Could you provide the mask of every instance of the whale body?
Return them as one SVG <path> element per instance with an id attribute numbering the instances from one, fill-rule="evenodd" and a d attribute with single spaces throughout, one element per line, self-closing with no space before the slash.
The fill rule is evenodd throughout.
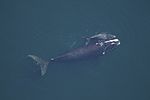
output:
<path id="1" fill-rule="evenodd" d="M 117 39 L 115 35 L 109 34 L 103 32 L 98 34 L 97 34 L 90 37 L 87 37 L 86 40 L 85 45 L 82 46 L 67 52 L 61 55 L 59 55 L 55 57 L 50 59 L 50 61 L 46 61 L 34 55 L 28 55 L 28 57 L 32 58 L 36 63 L 36 64 L 40 66 L 41 70 L 41 74 L 42 76 L 46 74 L 48 64 L 54 62 L 60 62 L 76 60 L 92 58 L 92 57 L 95 58 L 99 56 L 104 55 L 107 51 L 116 47 L 119 45 L 120 45 L 120 43 L 119 39 Z"/>

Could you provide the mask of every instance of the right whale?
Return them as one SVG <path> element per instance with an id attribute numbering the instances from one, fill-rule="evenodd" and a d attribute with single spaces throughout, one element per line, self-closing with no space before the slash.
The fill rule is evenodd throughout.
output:
<path id="1" fill-rule="evenodd" d="M 48 64 L 54 62 L 52 63 L 57 62 L 63 62 L 75 60 L 85 59 L 92 58 L 92 57 L 95 58 L 99 56 L 103 55 L 108 51 L 118 46 L 119 44 L 120 46 L 120 42 L 119 40 L 115 35 L 109 34 L 102 32 L 101 33 L 88 37 L 86 37 L 86 40 L 85 45 L 82 46 L 72 50 L 50 59 L 49 61 L 46 61 L 34 55 L 28 55 L 28 57 L 32 58 L 36 63 L 36 64 L 40 66 L 41 70 L 41 74 L 42 76 L 46 74 Z"/>

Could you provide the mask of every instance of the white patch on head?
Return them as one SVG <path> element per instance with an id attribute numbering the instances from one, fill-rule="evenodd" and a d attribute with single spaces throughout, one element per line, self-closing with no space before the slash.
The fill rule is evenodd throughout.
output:
<path id="1" fill-rule="evenodd" d="M 105 41 L 105 43 L 112 42 L 118 42 L 120 40 L 116 39 L 111 40 Z"/>
<path id="2" fill-rule="evenodd" d="M 116 44 L 112 42 L 111 45 Z"/>
<path id="3" fill-rule="evenodd" d="M 97 46 L 99 43 L 96 43 Z"/>
<path id="4" fill-rule="evenodd" d="M 98 43 L 101 45 L 99 46 L 103 46 L 103 42 Z"/>
<path id="5" fill-rule="evenodd" d="M 96 43 L 96 45 L 103 46 L 104 43 L 103 42 L 100 42 Z"/>
<path id="6" fill-rule="evenodd" d="M 119 41 L 117 45 L 120 45 L 120 41 Z"/>
<path id="7" fill-rule="evenodd" d="M 114 40 L 110 40 L 103 42 L 106 43 L 113 42 L 111 44 L 116 44 L 114 42 L 118 42 L 117 45 L 120 45 L 120 41 L 117 39 L 112 39 Z"/>
<path id="8" fill-rule="evenodd" d="M 105 53 L 106 52 L 101 53 L 104 55 Z"/>
<path id="9" fill-rule="evenodd" d="M 113 36 L 113 38 L 116 38 L 116 36 Z"/>
<path id="10" fill-rule="evenodd" d="M 51 60 L 54 60 L 54 58 L 51 58 Z"/>

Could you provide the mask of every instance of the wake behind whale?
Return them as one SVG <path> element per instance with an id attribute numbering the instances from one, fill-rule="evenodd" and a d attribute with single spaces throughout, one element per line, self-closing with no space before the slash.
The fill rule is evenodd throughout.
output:
<path id="1" fill-rule="evenodd" d="M 120 42 L 119 39 L 117 39 L 115 35 L 109 34 L 102 32 L 101 33 L 88 37 L 85 38 L 85 40 L 86 40 L 84 45 L 82 46 L 67 52 L 67 53 L 62 54 L 50 59 L 50 61 L 48 61 L 41 59 L 41 58 L 34 55 L 28 55 L 28 57 L 32 58 L 36 63 L 36 64 L 40 66 L 41 72 L 41 74 L 42 76 L 46 74 L 47 68 L 49 64 L 53 62 L 53 63 L 56 62 L 62 62 L 76 60 L 92 58 L 92 57 L 95 58 L 99 56 L 103 55 L 108 51 L 111 49 L 112 49 L 118 46 L 119 44 L 120 46 Z"/>

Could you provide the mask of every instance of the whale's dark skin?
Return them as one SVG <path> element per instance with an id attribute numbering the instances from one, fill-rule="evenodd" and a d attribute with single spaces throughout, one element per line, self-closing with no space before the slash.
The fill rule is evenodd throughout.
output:
<path id="1" fill-rule="evenodd" d="M 41 75 L 43 76 L 46 72 L 48 64 L 54 62 L 58 62 L 71 61 L 75 60 L 86 59 L 94 57 L 96 58 L 97 57 L 105 54 L 105 52 L 119 45 L 120 45 L 120 43 L 119 39 L 116 38 L 116 36 L 109 34 L 103 33 L 102 33 L 86 38 L 87 40 L 85 44 L 86 45 L 84 45 L 80 47 L 69 51 L 59 56 L 57 56 L 53 58 L 50 59 L 50 61 L 46 61 L 34 55 L 28 55 L 28 57 L 29 57 L 36 61 L 37 65 L 40 65 L 41 71 Z"/>
<path id="2" fill-rule="evenodd" d="M 77 48 L 66 53 L 61 55 L 54 58 L 51 58 L 51 61 L 55 62 L 59 62 L 73 60 L 77 60 L 84 59 L 90 57 L 95 57 L 100 55 L 101 53 L 102 55 L 103 49 L 104 48 L 97 45 L 93 44 L 93 45 L 84 46 L 79 48 Z"/>

